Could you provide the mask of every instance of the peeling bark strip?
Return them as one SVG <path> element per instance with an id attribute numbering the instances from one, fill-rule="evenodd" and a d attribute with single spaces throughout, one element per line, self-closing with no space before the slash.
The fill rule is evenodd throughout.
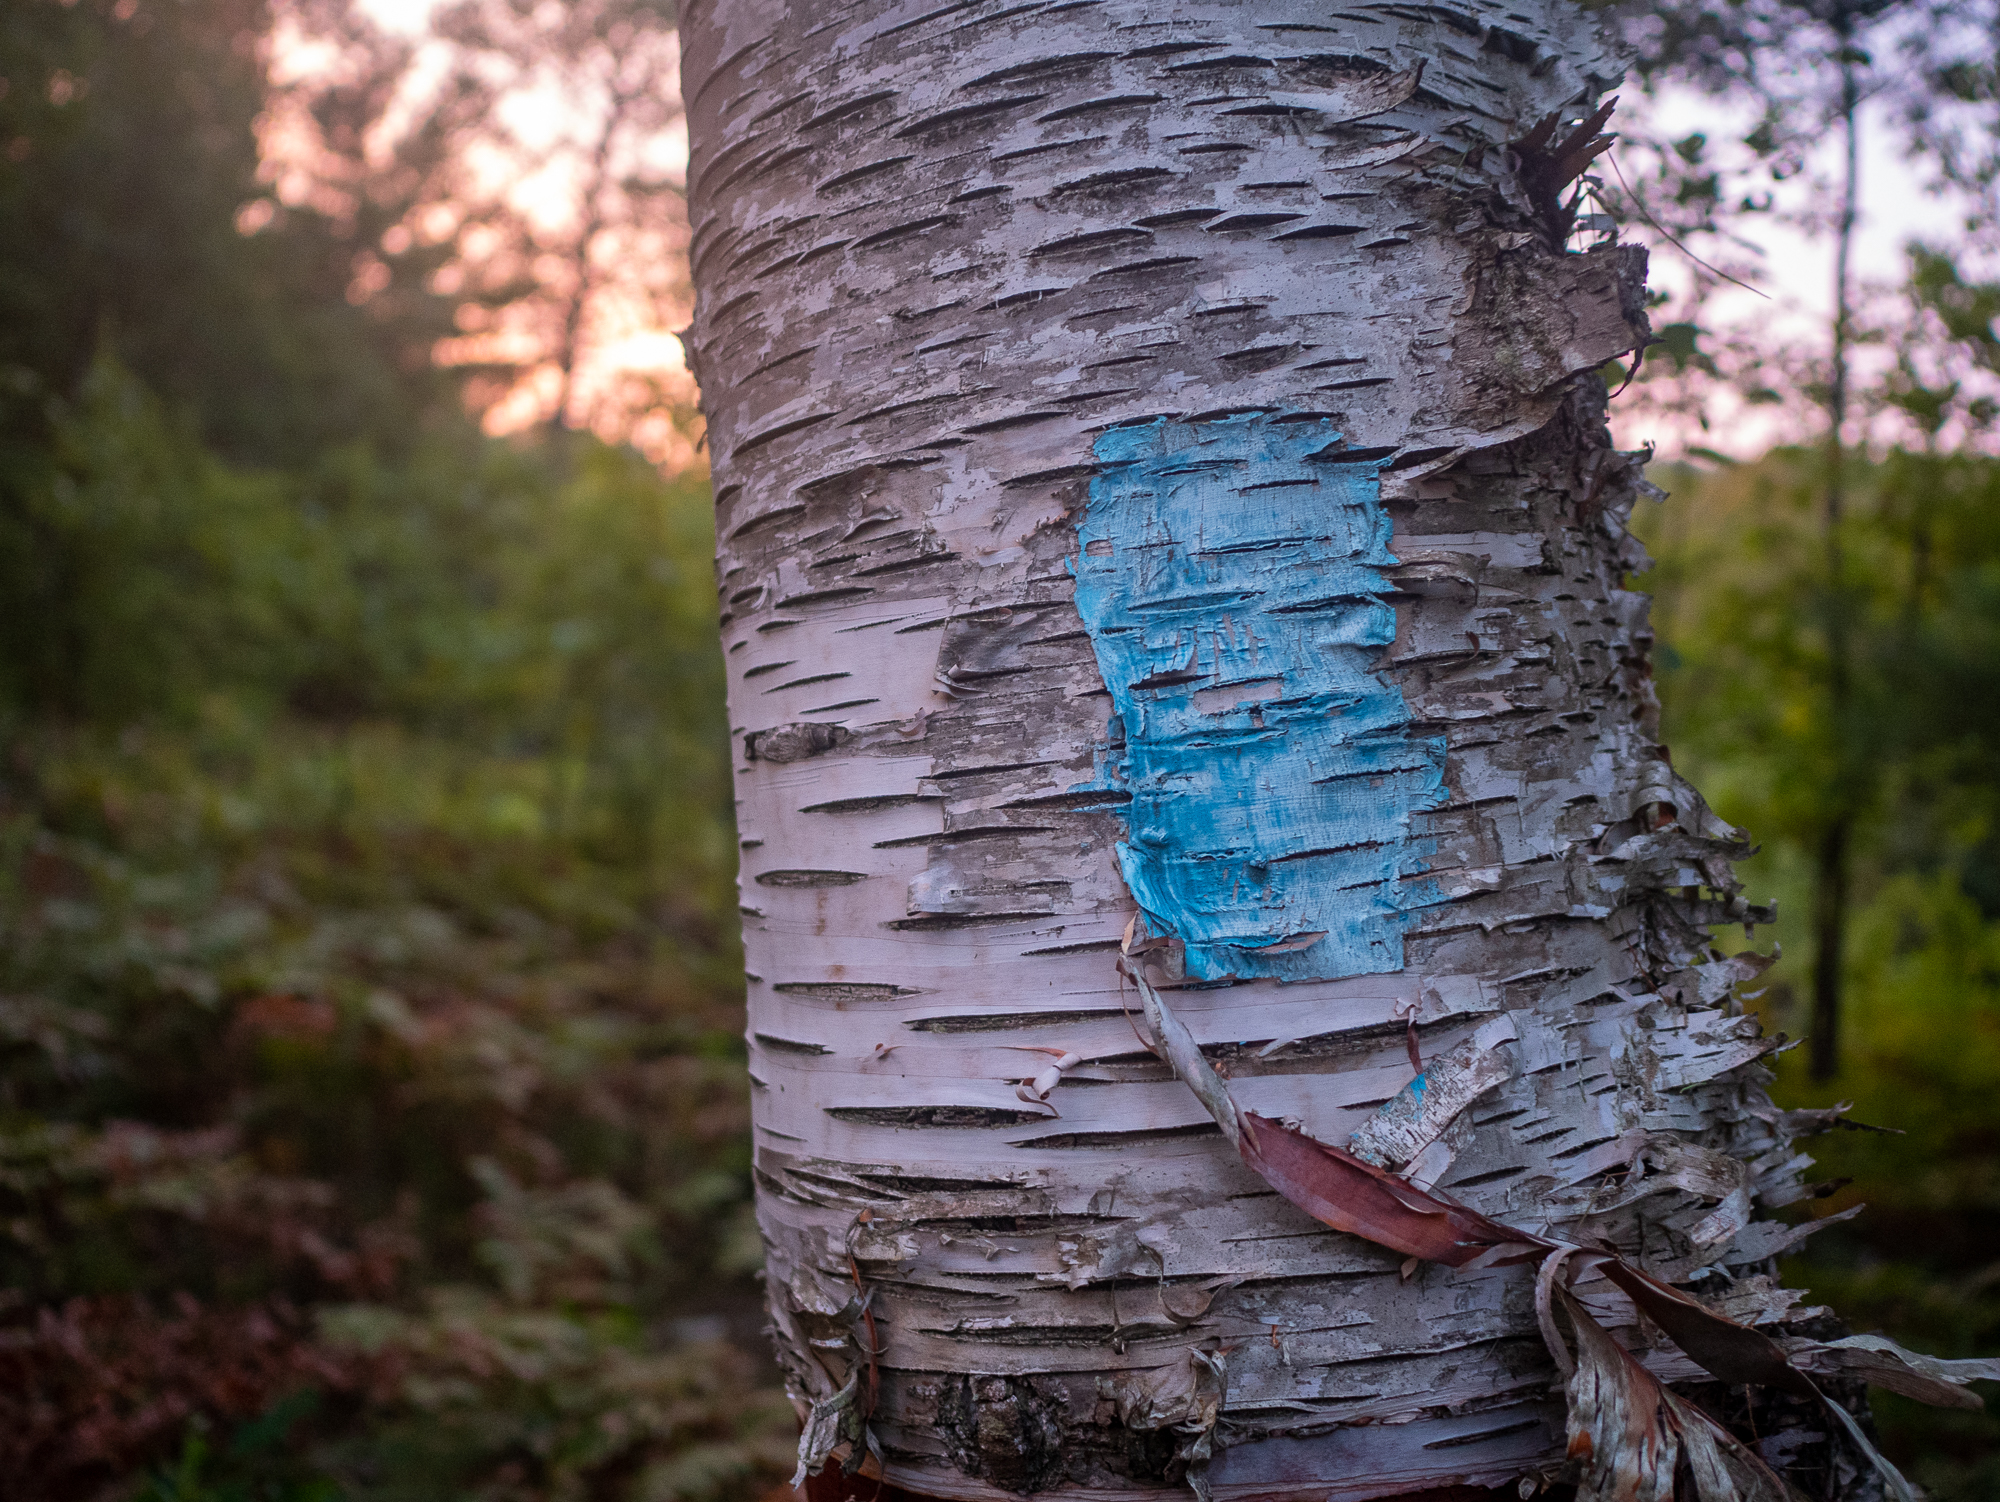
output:
<path id="1" fill-rule="evenodd" d="M 1673 1394 L 1608 1333 L 1571 1290 L 1585 1272 L 1604 1277 L 1708 1375 L 1727 1383 L 1769 1386 L 1816 1402 L 1841 1425 L 1899 1502 L 1917 1502 L 1917 1495 L 1841 1405 L 1826 1398 L 1807 1371 L 1868 1370 L 1870 1381 L 1944 1407 L 1979 1406 L 1962 1384 L 1974 1380 L 2000 1380 L 2000 1360 L 1947 1362 L 1911 1353 L 1879 1336 L 1828 1343 L 1795 1338 L 1784 1345 L 1638 1269 L 1611 1247 L 1586 1247 L 1510 1227 L 1386 1172 L 1380 1165 L 1242 1109 L 1133 957 L 1162 946 L 1128 942 L 1127 968 L 1142 996 L 1152 1047 L 1203 1103 L 1249 1166 L 1290 1201 L 1326 1224 L 1411 1257 L 1456 1268 L 1509 1266 L 1540 1257 L 1534 1303 L 1544 1343 L 1564 1376 L 1569 1402 L 1569 1459 L 1578 1463 L 1579 1502 L 1662 1502 L 1679 1494 L 1684 1471 L 1699 1502 L 1787 1502 L 1786 1485 L 1719 1423 Z M 1393 1133 L 1409 1116 L 1401 1096 L 1376 1116 Z M 1496 1022 L 1472 1038 L 1475 1060 L 1501 1039 Z M 1578 1338 L 1573 1355 L 1554 1317 L 1559 1306 Z M 1457 1060 L 1454 1075 L 1465 1076 L 1467 1060 Z"/>
<path id="2" fill-rule="evenodd" d="M 1759 963 L 1715 949 L 1708 925 L 1758 921 L 1730 874 L 1745 846 L 1668 767 L 1649 686 L 1645 601 L 1622 584 L 1645 560 L 1623 521 L 1645 488 L 1637 458 L 1610 449 L 1593 369 L 1645 340 L 1640 251 L 1565 252 L 1552 184 L 1594 140 L 1596 106 L 1619 72 L 1571 0 L 1425 5 L 859 0 L 832 11 L 779 0 L 695 0 L 683 14 L 697 314 L 687 340 L 709 414 L 739 811 L 758 1189 L 771 1316 L 814 1462 L 830 1454 L 914 1493 L 982 1500 L 1043 1489 L 1103 1502 L 1206 1484 L 1218 1498 L 1351 1501 L 1450 1484 L 1506 1484 L 1562 1466 L 1568 1437 L 1526 1265 L 1426 1266 L 1312 1220 L 1243 1162 L 1217 1114 L 1136 1040 L 1116 962 L 1138 903 L 1194 950 L 1170 996 L 1179 1046 L 1253 1116 L 1264 1164 L 1350 1141 L 1471 1214 L 1546 1242 L 1599 1242 L 1669 1283 L 1692 1277 L 1741 1323 L 1778 1327 L 1802 1311 L 1766 1274 L 1803 1231 L 1755 1216 L 1807 1196 L 1797 1138 L 1833 1119 L 1771 1108 L 1760 1061 L 1774 1049 L 1732 995 Z M 1607 1275 L 1568 1290 L 1658 1383 L 1702 1376 Z M 1380 756 L 1374 801 L 1314 788 Z M 1243 627 L 1284 658 L 1273 685 L 1254 682 Z M 1890 1369 L 1859 1347 L 1831 1359 L 1850 1379 Z"/>
<path id="3" fill-rule="evenodd" d="M 1415 909 L 1445 900 L 1434 883 L 1411 881 L 1423 868 L 1410 836 L 1411 815 L 1444 803 L 1445 738 L 1409 735 L 1411 715 L 1400 688 L 1376 670 L 1397 626 L 1383 570 L 1395 566 L 1375 463 L 1353 461 L 1328 420 L 1244 415 L 1191 424 L 1159 420 L 1102 434 L 1075 561 L 1076 602 L 1116 711 L 1102 787 L 1130 792 L 1119 856 L 1125 884 L 1154 925 L 1182 939 L 1188 978 L 1336 979 L 1403 968 L 1403 936 Z"/>

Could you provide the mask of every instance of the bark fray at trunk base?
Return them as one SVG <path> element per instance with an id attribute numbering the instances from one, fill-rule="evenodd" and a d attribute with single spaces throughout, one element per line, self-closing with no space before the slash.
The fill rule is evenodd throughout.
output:
<path id="1" fill-rule="evenodd" d="M 908 1491 L 874 1476 L 845 1474 L 838 1461 L 829 1461 L 825 1467 L 796 1488 L 787 1488 L 764 1502 L 899 1502 L 942 1502 L 925 1495 Z M 1494 1487 L 1448 1486 L 1381 1500 L 1385 1502 L 1521 1502 L 1518 1487 Z M 1544 1494 L 1547 1502 L 1570 1502 L 1575 1488 L 1557 1485 Z"/>
<path id="2" fill-rule="evenodd" d="M 1746 847 L 1673 772 L 1657 738 L 1644 599 L 1622 584 L 1645 561 L 1624 520 L 1646 489 L 1638 458 L 1610 448 L 1596 368 L 1646 339 L 1641 251 L 1568 252 L 1551 187 L 1588 160 L 1594 108 L 1619 71 L 1568 0 L 1453 5 L 857 3 L 832 11 L 761 0 L 702 0 L 683 18 L 697 313 L 688 343 L 710 421 L 739 812 L 758 1188 L 772 1326 L 804 1423 L 808 1473 L 831 1454 L 910 1495 L 1360 1499 L 1543 1482 L 1565 1475 L 1566 1405 L 1538 1319 L 1533 1268 L 1424 1266 L 1312 1220 L 1243 1164 L 1202 1099 L 1139 1039 L 1119 952 L 1133 916 L 1174 942 L 1149 961 L 1176 1020 L 1229 1098 L 1540 1238 L 1602 1244 L 1747 1323 L 1779 1330 L 1809 1313 L 1769 1273 L 1802 1232 L 1755 1215 L 1806 1198 L 1796 1137 L 1836 1118 L 1770 1107 L 1763 1039 L 1732 991 L 1762 966 L 1713 947 L 1709 926 L 1756 922 L 1730 871 Z M 1597 1276 L 1563 1292 L 1667 1382 L 1705 1375 Z M 1846 1452 L 1796 1423 L 1763 1442 L 1815 1494 L 1856 1494 Z"/>

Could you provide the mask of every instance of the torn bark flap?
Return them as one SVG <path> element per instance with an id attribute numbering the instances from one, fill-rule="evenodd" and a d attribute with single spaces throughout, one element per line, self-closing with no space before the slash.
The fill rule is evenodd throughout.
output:
<path id="1" fill-rule="evenodd" d="M 1630 1148 L 1630 1170 L 1624 1187 L 1593 1207 L 1593 1213 L 1603 1213 L 1670 1189 L 1720 1203 L 1717 1210 L 1690 1229 L 1690 1239 L 1699 1247 L 1713 1246 L 1733 1238 L 1748 1225 L 1751 1213 L 1749 1189 L 1750 1166 L 1739 1158 L 1689 1143 L 1671 1133 L 1641 1131 L 1628 1134 L 1624 1144 Z"/>
<path id="2" fill-rule="evenodd" d="M 1133 966 L 1132 927 L 1124 944 L 1127 969 L 1139 986 L 1157 1037 L 1178 1037 L 1176 1068 L 1219 1122 L 1225 1120 L 1245 1162 L 1285 1197 L 1326 1224 L 1410 1256 L 1460 1268 L 1505 1266 L 1540 1259 L 1535 1297 L 1544 1339 L 1569 1380 L 1571 1457 L 1586 1464 L 1579 1497 L 1587 1502 L 1667 1502 L 1683 1464 L 1691 1473 L 1701 1502 L 1783 1502 L 1786 1487 L 1717 1424 L 1667 1390 L 1604 1331 L 1568 1287 L 1590 1270 L 1608 1279 L 1705 1371 L 1725 1382 L 1771 1386 L 1821 1404 L 1873 1464 L 1898 1502 L 1916 1502 L 1912 1488 L 1846 1411 L 1819 1391 L 1801 1362 L 1855 1370 L 1907 1394 L 1958 1407 L 1962 1382 L 2000 1375 L 2000 1363 L 1949 1363 L 1914 1355 L 1884 1339 L 1837 1347 L 1809 1341 L 1783 1345 L 1629 1263 L 1611 1249 L 1567 1245 L 1504 1225 L 1463 1205 L 1408 1184 L 1382 1168 L 1292 1127 L 1240 1109 L 1157 990 Z M 1572 1359 L 1549 1312 L 1556 1303 L 1569 1313 L 1578 1343 Z"/>
<path id="3" fill-rule="evenodd" d="M 1510 1077 L 1513 1071 L 1512 1044 L 1518 1036 L 1513 1018 L 1504 1014 L 1483 1025 L 1470 1037 L 1437 1059 L 1350 1138 L 1350 1151 L 1366 1162 L 1393 1168 L 1409 1163 L 1440 1137 L 1474 1099 Z"/>
<path id="4" fill-rule="evenodd" d="M 789 1485 L 796 1491 L 809 1475 L 816 1473 L 843 1439 L 858 1439 L 859 1420 L 856 1405 L 859 1388 L 860 1368 L 858 1364 L 844 1386 L 831 1397 L 813 1402 L 803 1428 L 799 1444 L 797 1468 Z"/>

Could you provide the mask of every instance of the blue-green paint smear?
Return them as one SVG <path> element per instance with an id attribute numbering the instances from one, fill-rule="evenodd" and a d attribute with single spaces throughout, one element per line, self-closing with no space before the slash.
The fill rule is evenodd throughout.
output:
<path id="1" fill-rule="evenodd" d="M 1430 845 L 1412 836 L 1410 816 L 1444 802 L 1445 740 L 1413 734 L 1403 694 L 1379 669 L 1396 627 L 1381 569 L 1395 564 L 1375 464 L 1339 461 L 1339 436 L 1326 421 L 1234 416 L 1188 423 L 1163 420 L 1102 433 L 1075 560 L 1076 600 L 1118 715 L 1096 786 L 1130 792 L 1126 839 L 1118 846 L 1125 882 L 1155 929 L 1182 939 L 1189 978 L 1324 979 L 1401 970 L 1404 934 L 1419 909 L 1443 899 L 1433 884 L 1419 879 Z"/>

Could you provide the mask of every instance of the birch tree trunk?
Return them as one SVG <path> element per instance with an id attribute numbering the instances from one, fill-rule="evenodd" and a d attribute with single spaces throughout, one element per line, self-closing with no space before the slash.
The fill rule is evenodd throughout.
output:
<path id="1" fill-rule="evenodd" d="M 1800 1199 L 1803 1158 L 1763 1093 L 1765 1040 L 1730 991 L 1756 968 L 1713 947 L 1709 925 L 1753 922 L 1729 869 L 1742 844 L 1673 773 L 1658 738 L 1629 509 L 1649 487 L 1604 431 L 1600 365 L 1644 342 L 1643 251 L 1608 245 L 1572 252 L 1558 190 L 1589 158 L 1572 137 L 1621 69 L 1570 0 L 1322 3 L 697 0 L 683 17 L 697 312 L 688 343 L 710 423 L 738 791 L 758 1189 L 772 1320 L 813 1459 L 845 1455 L 908 1491 L 964 1499 L 1039 1491 L 1354 1499 L 1550 1475 L 1563 1457 L 1564 1407 L 1537 1329 L 1532 1269 L 1422 1267 L 1309 1219 L 1242 1164 L 1197 1096 L 1138 1040 L 1118 957 L 1130 921 L 1165 939 L 1173 1008 L 1245 1107 L 1347 1145 L 1510 1224 L 1566 1240 L 1601 1238 L 1668 1281 L 1702 1270 L 1740 1319 L 1777 1321 L 1797 1302 L 1762 1276 L 1791 1233 L 1752 1211 Z M 1670 1345 L 1649 1348 L 1628 1303 L 1578 1291 L 1664 1377 L 1699 1375 Z"/>

